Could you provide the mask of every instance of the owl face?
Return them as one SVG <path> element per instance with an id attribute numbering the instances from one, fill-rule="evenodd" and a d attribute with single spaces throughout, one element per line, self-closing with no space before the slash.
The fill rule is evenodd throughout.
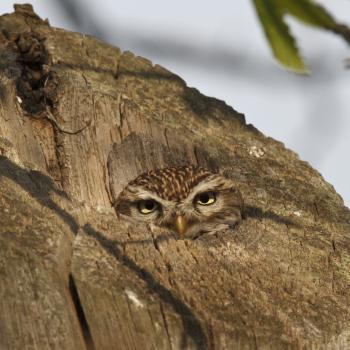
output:
<path id="1" fill-rule="evenodd" d="M 194 238 L 206 232 L 214 232 L 236 224 L 241 218 L 242 198 L 240 193 L 232 181 L 218 174 L 205 169 L 193 166 L 183 166 L 159 169 L 144 173 L 128 184 L 118 197 L 115 206 L 118 215 L 131 221 L 142 222 L 162 228 L 177 234 L 181 238 Z"/>

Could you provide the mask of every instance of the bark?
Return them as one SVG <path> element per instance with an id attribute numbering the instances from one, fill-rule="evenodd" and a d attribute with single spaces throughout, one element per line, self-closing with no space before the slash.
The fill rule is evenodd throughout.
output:
<path id="1" fill-rule="evenodd" d="M 244 116 L 221 101 L 204 96 L 166 69 L 88 36 L 51 27 L 34 13 L 29 5 L 17 5 L 14 13 L 0 16 L 0 298 L 0 349 L 255 349 L 350 349 L 350 275 L 350 213 L 335 190 L 313 169 L 280 143 L 263 135 L 252 126 L 246 124 Z M 192 240 L 177 240 L 168 235 L 154 237 L 146 227 L 126 228 L 113 211 L 113 202 L 125 184 L 147 169 L 186 163 L 216 168 L 237 182 L 245 201 L 244 220 L 234 229 Z"/>

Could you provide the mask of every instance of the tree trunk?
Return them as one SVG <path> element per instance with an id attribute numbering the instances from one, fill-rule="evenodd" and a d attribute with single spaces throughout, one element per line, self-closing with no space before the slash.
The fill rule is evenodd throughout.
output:
<path id="1" fill-rule="evenodd" d="M 17 5 L 14 12 L 0 17 L 0 292 L 0 350 L 37 349 L 338 349 L 350 349 L 350 239 L 350 214 L 339 195 L 319 174 L 280 143 L 266 137 L 245 121 L 244 117 L 223 102 L 202 95 L 166 69 L 88 36 L 51 27 L 34 13 L 29 5 Z M 245 201 L 243 221 L 233 229 L 195 239 L 156 238 L 146 227 L 126 228 L 113 211 L 113 203 L 123 187 L 145 170 L 189 163 L 214 168 L 236 181 Z"/>

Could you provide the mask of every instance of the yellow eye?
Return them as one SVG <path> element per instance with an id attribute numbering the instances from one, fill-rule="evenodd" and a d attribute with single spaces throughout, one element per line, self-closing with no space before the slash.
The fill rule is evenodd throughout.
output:
<path id="1" fill-rule="evenodd" d="M 200 205 L 210 205 L 214 203 L 215 203 L 216 199 L 215 193 L 213 192 L 204 192 L 200 194 L 196 197 L 196 198 L 195 202 Z"/>
<path id="2" fill-rule="evenodd" d="M 157 206 L 157 202 L 151 199 L 146 199 L 148 200 L 143 200 L 138 202 L 137 204 L 139 212 L 143 214 L 149 214 L 156 210 Z"/>

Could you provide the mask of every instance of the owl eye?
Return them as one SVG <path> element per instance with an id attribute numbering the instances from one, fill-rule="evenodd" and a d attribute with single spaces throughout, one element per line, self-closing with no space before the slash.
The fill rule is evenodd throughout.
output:
<path id="1" fill-rule="evenodd" d="M 216 200 L 216 197 L 214 192 L 203 192 L 197 196 L 195 200 L 196 204 L 203 205 L 209 205 L 213 204 Z"/>
<path id="2" fill-rule="evenodd" d="M 138 202 L 137 205 L 139 212 L 143 214 L 149 214 L 156 210 L 158 205 L 157 206 L 157 202 L 151 199 L 146 199 L 148 200 L 143 200 Z"/>

